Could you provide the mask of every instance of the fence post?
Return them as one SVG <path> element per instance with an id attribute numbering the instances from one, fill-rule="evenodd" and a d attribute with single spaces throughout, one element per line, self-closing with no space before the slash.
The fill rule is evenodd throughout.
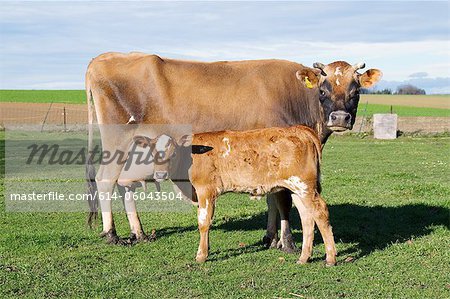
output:
<path id="1" fill-rule="evenodd" d="M 64 132 L 68 131 L 67 130 L 66 123 L 66 109 L 64 105 L 63 110 L 63 116 Z"/>
<path id="2" fill-rule="evenodd" d="M 43 121 L 41 128 L 41 132 L 42 132 L 47 119 L 49 113 L 51 109 L 53 102 L 51 102 L 46 114 Z"/>
<path id="3" fill-rule="evenodd" d="M 359 130 L 358 134 L 359 133 L 361 133 L 363 125 L 364 124 L 365 124 L 366 119 L 366 115 L 368 103 L 368 101 L 366 101 L 366 104 L 364 108 L 363 117 L 361 121 L 360 127 Z"/>

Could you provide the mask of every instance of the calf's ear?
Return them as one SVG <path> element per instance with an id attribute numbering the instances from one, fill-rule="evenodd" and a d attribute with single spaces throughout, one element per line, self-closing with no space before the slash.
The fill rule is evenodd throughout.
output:
<path id="1" fill-rule="evenodd" d="M 370 69 L 368 70 L 359 76 L 359 82 L 361 87 L 365 88 L 369 88 L 376 84 L 381 79 L 383 74 L 382 73 L 380 70 L 376 69 Z"/>
<path id="2" fill-rule="evenodd" d="M 308 88 L 312 88 L 317 87 L 319 81 L 320 71 L 308 68 L 306 68 L 296 72 L 296 76 L 298 80 L 299 80 Z"/>
<path id="3" fill-rule="evenodd" d="M 187 147 L 191 145 L 192 143 L 192 135 L 183 135 L 182 137 L 178 139 L 177 143 L 179 146 L 183 146 Z"/>
<path id="4" fill-rule="evenodd" d="M 154 145 L 157 142 L 155 141 L 159 138 L 152 139 L 146 136 L 142 136 L 138 135 L 133 137 L 133 141 L 137 146 L 145 148 L 148 146 Z"/>
<path id="5" fill-rule="evenodd" d="M 202 145 L 192 145 L 192 154 L 203 154 L 207 152 L 212 150 L 213 148 L 213 147 Z"/>

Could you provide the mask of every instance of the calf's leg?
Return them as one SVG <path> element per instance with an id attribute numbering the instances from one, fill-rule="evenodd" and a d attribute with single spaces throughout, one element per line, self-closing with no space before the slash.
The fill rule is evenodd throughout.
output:
<path id="1" fill-rule="evenodd" d="M 145 234 L 143 229 L 136 209 L 136 205 L 135 201 L 133 197 L 135 191 L 135 187 L 125 187 L 118 185 L 117 186 L 123 200 L 124 207 L 126 212 L 130 227 L 131 234 L 130 235 L 130 242 L 137 242 L 149 240 Z"/>
<path id="2" fill-rule="evenodd" d="M 293 201 L 299 213 L 301 221 L 302 227 L 303 238 L 302 249 L 300 257 L 297 263 L 302 264 L 307 263 L 312 253 L 314 234 L 314 220 L 312 211 L 305 205 L 300 195 L 293 193 L 292 196 Z"/>
<path id="3" fill-rule="evenodd" d="M 313 189 L 312 193 L 308 190 L 306 194 L 297 193 L 293 195 L 294 204 L 295 204 L 299 212 L 301 219 L 303 231 L 303 239 L 302 252 L 298 262 L 300 264 L 306 263 L 311 256 L 313 244 L 314 232 L 314 221 L 317 225 L 323 238 L 326 251 L 326 263 L 328 267 L 336 264 L 336 252 L 334 239 L 329 221 L 329 213 L 325 202 L 317 192 Z"/>
<path id="4" fill-rule="evenodd" d="M 198 214 L 197 212 L 198 220 L 198 226 L 200 234 L 200 241 L 196 257 L 196 262 L 205 262 L 208 256 L 209 246 L 209 230 L 212 220 L 214 212 L 215 204 L 215 197 L 214 197 L 207 193 L 201 193 L 197 193 L 198 199 Z"/>
<path id="5" fill-rule="evenodd" d="M 329 212 L 327 206 L 325 202 L 320 195 L 321 194 L 316 193 L 313 202 L 313 211 L 314 209 L 313 216 L 315 221 L 319 229 L 323 239 L 326 251 L 326 262 L 327 266 L 332 266 L 336 264 L 336 251 L 334 237 L 332 232 L 332 228 L 329 222 Z"/>

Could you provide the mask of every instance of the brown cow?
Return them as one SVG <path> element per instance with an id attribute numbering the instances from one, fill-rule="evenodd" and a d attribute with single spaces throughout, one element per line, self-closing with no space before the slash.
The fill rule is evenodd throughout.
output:
<path id="1" fill-rule="evenodd" d="M 109 125 L 130 123 L 143 124 L 192 124 L 193 133 L 224 130 L 244 130 L 277 126 L 282 127 L 304 124 L 316 131 L 323 144 L 332 132 L 350 129 L 354 123 L 359 97 L 359 87 L 371 87 L 381 78 L 381 72 L 372 68 L 361 75 L 357 71 L 362 65 L 353 66 L 341 61 L 326 65 L 316 64 L 314 70 L 297 63 L 281 60 L 228 61 L 208 63 L 176 60 L 140 53 L 105 53 L 92 60 L 86 74 L 86 87 L 89 109 L 89 124 L 94 122 L 94 104 L 100 126 L 103 149 L 107 151 L 126 151 L 135 133 L 131 128 L 113 128 Z M 276 206 L 279 210 L 281 218 L 281 235 L 280 244 L 288 250 L 294 247 L 290 233 L 288 217 L 292 202 L 288 192 L 280 192 L 268 195 L 268 226 L 265 240 L 267 244 L 277 245 Z M 121 172 L 120 162 L 101 166 L 96 177 L 99 194 L 110 194 Z M 111 201 L 100 200 L 104 234 L 111 240 L 117 240 L 111 209 Z M 88 165 L 87 172 L 91 193 L 95 191 L 94 170 L 92 165 Z M 89 151 L 92 149 L 92 129 L 90 129 Z M 131 233 L 139 234 L 140 229 Z M 91 208 L 95 210 L 94 203 Z"/>
<path id="2" fill-rule="evenodd" d="M 292 192 L 292 197 L 301 217 L 303 232 L 303 246 L 301 255 L 298 263 L 306 263 L 311 256 L 314 233 L 314 221 L 318 226 L 323 238 L 326 250 L 326 265 L 334 265 L 336 261 L 336 252 L 334 240 L 329 221 L 329 216 L 326 204 L 320 195 L 320 168 L 321 144 L 315 132 L 309 128 L 304 126 L 284 128 L 269 128 L 247 131 L 227 131 L 197 134 L 193 136 L 192 157 L 192 165 L 190 169 L 190 180 L 195 189 L 198 199 L 198 225 L 200 233 L 200 243 L 196 258 L 197 262 L 204 262 L 208 256 L 209 240 L 209 229 L 211 224 L 217 197 L 221 194 L 228 192 L 235 192 L 248 193 L 254 196 L 259 196 L 285 188 Z M 137 136 L 134 141 L 142 146 L 147 146 L 152 141 L 147 137 Z"/>

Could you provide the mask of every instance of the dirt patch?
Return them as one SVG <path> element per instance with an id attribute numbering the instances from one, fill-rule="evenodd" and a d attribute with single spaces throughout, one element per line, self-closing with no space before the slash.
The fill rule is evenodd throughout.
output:
<path id="1" fill-rule="evenodd" d="M 398 117 L 398 130 L 402 132 L 409 133 L 441 133 L 450 131 L 450 117 L 404 117 Z M 352 133 L 371 132 L 373 128 L 372 118 L 357 117 L 353 128 Z"/>
<path id="2" fill-rule="evenodd" d="M 369 95 L 363 94 L 365 95 L 361 95 L 360 103 L 366 103 L 366 101 L 370 104 L 377 104 L 399 106 L 426 107 L 433 108 L 446 109 L 450 109 L 450 95 Z"/>
<path id="3" fill-rule="evenodd" d="M 64 117 L 67 124 L 87 124 L 87 105 L 54 103 L 53 104 L 47 103 L 18 103 L 0 102 L 0 124 L 4 124 L 6 126 L 9 124 L 53 124 L 51 125 L 60 124 L 64 124 Z"/>

